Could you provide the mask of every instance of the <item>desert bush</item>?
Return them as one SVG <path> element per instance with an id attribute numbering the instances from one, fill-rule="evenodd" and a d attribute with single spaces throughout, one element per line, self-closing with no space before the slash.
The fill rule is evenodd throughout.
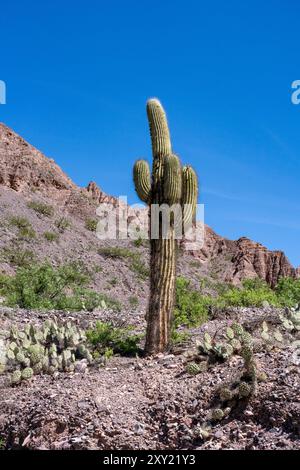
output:
<path id="1" fill-rule="evenodd" d="M 53 216 L 54 212 L 54 208 L 50 205 L 40 202 L 36 201 L 32 201 L 28 203 L 28 208 L 32 209 L 33 210 L 37 213 L 44 216 L 49 217 Z"/>
<path id="2" fill-rule="evenodd" d="M 252 306 L 257 307 L 261 307 L 266 300 L 270 305 L 276 306 L 280 306 L 280 303 L 275 291 L 270 288 L 267 283 L 257 278 L 255 279 L 249 279 L 244 281 L 241 288 L 235 287 L 234 286 L 230 287 L 218 297 L 217 304 L 220 307 L 234 306 L 239 307 L 250 307 Z"/>
<path id="3" fill-rule="evenodd" d="M 138 344 L 142 336 L 136 334 L 132 334 L 132 327 L 122 328 L 115 327 L 111 324 L 98 321 L 93 329 L 86 331 L 87 338 L 91 345 L 102 355 L 109 348 L 115 353 L 126 355 L 130 355 L 135 354 L 139 351 Z"/>
<path id="4" fill-rule="evenodd" d="M 59 237 L 59 235 L 53 232 L 50 232 L 46 231 L 43 235 L 46 240 L 51 242 L 56 241 L 58 241 Z"/>
<path id="5" fill-rule="evenodd" d="M 291 307 L 295 306 L 296 304 L 300 304 L 300 279 L 285 278 L 281 278 L 278 283 L 275 289 L 275 292 L 278 298 L 281 305 Z"/>
<path id="6" fill-rule="evenodd" d="M 93 232 L 95 232 L 97 228 L 98 221 L 96 219 L 88 218 L 85 222 L 85 228 L 90 231 Z"/>
<path id="7" fill-rule="evenodd" d="M 192 289 L 189 281 L 182 277 L 178 277 L 176 284 L 176 297 L 174 315 L 174 320 L 175 326 L 184 325 L 190 327 L 199 325 L 208 320 L 208 309 L 213 300 L 211 297 L 202 295 L 199 291 Z"/>
<path id="8" fill-rule="evenodd" d="M 92 310 L 100 305 L 103 300 L 107 306 L 117 310 L 120 309 L 120 304 L 101 293 L 98 293 L 86 288 L 86 286 L 90 280 L 89 275 L 85 267 L 78 263 L 70 263 L 54 269 L 48 262 L 41 264 L 35 264 L 18 269 L 16 275 L 5 279 L 3 284 L 2 291 L 6 299 L 6 304 L 10 306 L 18 306 L 22 308 L 39 309 L 53 309 L 78 311 L 83 309 Z"/>

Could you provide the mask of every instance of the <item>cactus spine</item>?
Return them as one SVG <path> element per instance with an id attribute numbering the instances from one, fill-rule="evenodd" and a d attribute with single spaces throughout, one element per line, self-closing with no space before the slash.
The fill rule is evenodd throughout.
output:
<path id="1" fill-rule="evenodd" d="M 158 238 L 151 238 L 150 285 L 150 298 L 147 316 L 147 329 L 145 351 L 147 355 L 165 351 L 169 345 L 175 294 L 177 241 L 175 235 L 175 230 L 179 224 L 177 217 L 178 213 L 178 207 L 183 209 L 183 216 L 180 220 L 180 229 L 183 221 L 185 228 L 191 225 L 195 215 L 198 192 L 197 175 L 191 167 L 182 167 L 179 158 L 172 153 L 172 149 L 169 130 L 166 115 L 162 106 L 157 99 L 150 99 L 147 104 L 147 112 L 150 129 L 153 156 L 152 175 L 151 179 L 149 164 L 143 160 L 139 160 L 134 164 L 133 175 L 136 191 L 141 200 L 150 206 L 150 227 L 155 223 L 153 213 L 151 209 L 152 205 L 156 204 L 160 207 L 166 204 L 174 207 L 171 211 L 171 221 L 166 234 L 163 228 L 162 218 L 159 216 Z"/>

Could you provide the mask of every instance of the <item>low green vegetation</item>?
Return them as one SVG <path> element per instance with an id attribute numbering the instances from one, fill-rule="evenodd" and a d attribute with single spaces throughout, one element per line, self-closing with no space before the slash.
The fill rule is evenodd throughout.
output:
<path id="1" fill-rule="evenodd" d="M 140 254 L 132 251 L 127 248 L 119 247 L 103 247 L 98 250 L 98 253 L 106 258 L 126 260 L 127 259 L 131 260 L 130 265 L 129 263 L 129 268 L 143 280 L 146 280 L 149 276 L 150 270 L 145 264 L 143 260 L 141 260 Z"/>
<path id="2" fill-rule="evenodd" d="M 199 325 L 207 321 L 209 306 L 211 304 L 212 298 L 207 296 L 203 296 L 200 292 L 192 288 L 190 282 L 186 279 L 182 277 L 178 277 L 176 285 L 176 298 L 174 314 L 174 318 L 175 328 L 181 325 L 185 325 L 190 327 Z"/>
<path id="3" fill-rule="evenodd" d="M 148 239 L 144 239 L 140 237 L 141 238 L 138 238 L 134 240 L 133 240 L 132 244 L 137 248 L 142 247 L 148 247 L 149 245 L 149 241 Z"/>
<path id="4" fill-rule="evenodd" d="M 97 322 L 94 328 L 86 332 L 87 339 L 95 350 L 101 355 L 107 353 L 107 351 L 124 355 L 131 355 L 136 354 L 140 351 L 138 345 L 142 335 L 132 334 L 132 327 L 122 328 L 115 327 L 109 323 Z"/>
<path id="5" fill-rule="evenodd" d="M 200 290 L 193 289 L 189 280 L 181 277 L 177 279 L 176 293 L 175 316 L 175 327 L 182 325 L 189 327 L 197 326 L 207 321 L 211 308 L 242 307 L 263 307 L 266 301 L 270 305 L 276 307 L 291 307 L 300 304 L 300 280 L 288 278 L 284 278 L 280 280 L 277 286 L 273 289 L 263 281 L 257 278 L 245 280 L 240 287 L 219 283 L 214 284 L 216 295 L 203 294 L 201 291 L 208 285 L 202 281 L 200 285 Z"/>
<path id="6" fill-rule="evenodd" d="M 96 232 L 98 221 L 96 219 L 88 218 L 85 222 L 85 228 L 90 231 L 92 232 Z"/>
<path id="7" fill-rule="evenodd" d="M 117 259 L 133 259 L 138 255 L 132 251 L 126 248 L 120 247 L 103 247 L 99 249 L 98 250 L 98 254 L 106 258 Z"/>
<path id="8" fill-rule="evenodd" d="M 28 203 L 28 208 L 29 208 L 33 210 L 37 213 L 44 216 L 48 217 L 52 217 L 54 213 L 54 208 L 50 205 L 40 202 L 36 201 L 32 201 Z"/>
<path id="9" fill-rule="evenodd" d="M 36 234 L 29 221 L 24 217 L 16 216 L 14 216 L 10 218 L 9 223 L 10 226 L 18 228 L 18 237 L 22 239 L 32 239 L 36 237 Z"/>
<path id="10" fill-rule="evenodd" d="M 131 307 L 135 308 L 139 305 L 139 301 L 137 297 L 135 296 L 131 296 L 129 299 L 129 303 Z"/>
<path id="11" fill-rule="evenodd" d="M 133 260 L 129 267 L 133 272 L 137 274 L 140 279 L 145 280 L 149 278 L 150 274 L 150 270 L 148 266 L 141 260 L 139 256 L 136 256 Z"/>
<path id="12" fill-rule="evenodd" d="M 64 233 L 67 229 L 71 227 L 71 223 L 70 222 L 67 218 L 63 217 L 61 217 L 55 221 L 55 225 L 57 229 L 58 229 L 60 233 Z"/>
<path id="13" fill-rule="evenodd" d="M 99 307 L 104 300 L 106 306 L 115 310 L 120 310 L 120 303 L 110 298 L 104 294 L 96 292 L 86 288 L 90 280 L 90 276 L 84 265 L 77 263 L 71 263 L 55 268 L 46 262 L 41 264 L 36 263 L 25 267 L 19 268 L 14 276 L 6 276 L 2 275 L 0 278 L 0 293 L 6 300 L 6 305 L 30 309 L 50 309 L 75 311 L 84 310 L 92 311 L 94 309 Z"/>
<path id="14" fill-rule="evenodd" d="M 15 267 L 27 267 L 31 265 L 36 259 L 35 254 L 31 250 L 23 248 L 17 245 L 14 247 L 4 247 L 1 251 L 0 256 L 0 260 L 6 262 L 11 265 Z"/>
<path id="15" fill-rule="evenodd" d="M 53 232 L 46 231 L 43 235 L 46 240 L 51 242 L 58 241 L 59 237 L 59 235 Z"/>

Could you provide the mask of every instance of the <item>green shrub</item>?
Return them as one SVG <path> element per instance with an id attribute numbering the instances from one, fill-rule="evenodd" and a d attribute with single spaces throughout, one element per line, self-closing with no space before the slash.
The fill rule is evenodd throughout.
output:
<path id="1" fill-rule="evenodd" d="M 281 278 L 276 286 L 275 291 L 281 305 L 291 307 L 295 306 L 296 304 L 300 304 L 300 279 L 285 278 Z"/>
<path id="2" fill-rule="evenodd" d="M 56 241 L 58 241 L 59 237 L 58 234 L 57 234 L 53 232 L 48 232 L 48 231 L 43 234 L 43 235 L 46 240 L 51 242 Z"/>
<path id="3" fill-rule="evenodd" d="M 33 309 L 52 309 L 77 311 L 85 309 L 90 311 L 100 306 L 103 300 L 107 306 L 115 310 L 120 310 L 121 306 L 117 301 L 111 299 L 103 294 L 95 292 L 85 287 L 89 281 L 89 276 L 85 267 L 78 263 L 70 263 L 54 269 L 48 262 L 42 264 L 35 264 L 27 267 L 19 268 L 15 276 L 1 278 L 0 283 L 1 293 L 6 297 L 6 304 L 9 306 L 18 306 L 22 308 Z"/>
<path id="4" fill-rule="evenodd" d="M 53 216 L 54 212 L 54 208 L 51 206 L 41 202 L 36 201 L 32 201 L 28 203 L 28 208 L 29 208 L 33 210 L 37 213 L 44 216 L 49 217 Z"/>
<path id="5" fill-rule="evenodd" d="M 96 232 L 98 221 L 95 219 L 88 218 L 85 222 L 85 228 L 90 231 L 92 232 Z"/>
<path id="6" fill-rule="evenodd" d="M 109 323 L 104 323 L 98 321 L 93 329 L 87 331 L 86 334 L 88 340 L 98 353 L 103 354 L 108 348 L 114 352 L 112 353 L 117 353 L 125 355 L 130 355 L 135 354 L 139 351 L 138 344 L 142 336 L 131 334 L 132 329 L 131 327 L 123 328 L 119 328 L 115 327 Z"/>
<path id="7" fill-rule="evenodd" d="M 178 277 L 176 284 L 176 298 L 174 314 L 174 324 L 175 328 L 181 325 L 185 325 L 189 327 L 200 325 L 208 320 L 208 309 L 214 299 L 208 296 L 202 296 L 200 292 L 192 289 L 189 281 L 182 277 Z"/>
<path id="8" fill-rule="evenodd" d="M 249 307 L 253 306 L 256 307 L 261 307 L 266 300 L 270 305 L 276 306 L 280 306 L 280 303 L 275 291 L 270 288 L 266 283 L 258 278 L 254 279 L 250 279 L 246 280 L 242 283 L 242 288 L 234 287 L 233 286 L 224 292 L 218 297 L 217 304 L 220 307 L 234 306 Z"/>

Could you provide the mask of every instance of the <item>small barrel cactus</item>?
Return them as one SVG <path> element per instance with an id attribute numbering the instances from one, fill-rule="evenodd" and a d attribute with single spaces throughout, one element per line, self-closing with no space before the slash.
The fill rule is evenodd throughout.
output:
<path id="1" fill-rule="evenodd" d="M 211 417 L 213 421 L 221 421 L 224 417 L 224 411 L 220 408 L 215 408 L 217 409 L 213 409 L 211 413 Z"/>
<path id="2" fill-rule="evenodd" d="M 245 382 L 241 382 L 238 389 L 239 397 L 244 398 L 249 397 L 251 393 L 252 389 L 251 385 Z"/>
<path id="3" fill-rule="evenodd" d="M 233 392 L 227 387 L 223 387 L 220 391 L 219 393 L 220 399 L 223 403 L 224 402 L 232 400 L 233 396 Z"/>
<path id="4" fill-rule="evenodd" d="M 234 323 L 233 323 L 231 327 L 235 335 L 235 336 L 240 337 L 243 335 L 244 331 L 243 326 L 240 324 L 236 322 Z"/>

